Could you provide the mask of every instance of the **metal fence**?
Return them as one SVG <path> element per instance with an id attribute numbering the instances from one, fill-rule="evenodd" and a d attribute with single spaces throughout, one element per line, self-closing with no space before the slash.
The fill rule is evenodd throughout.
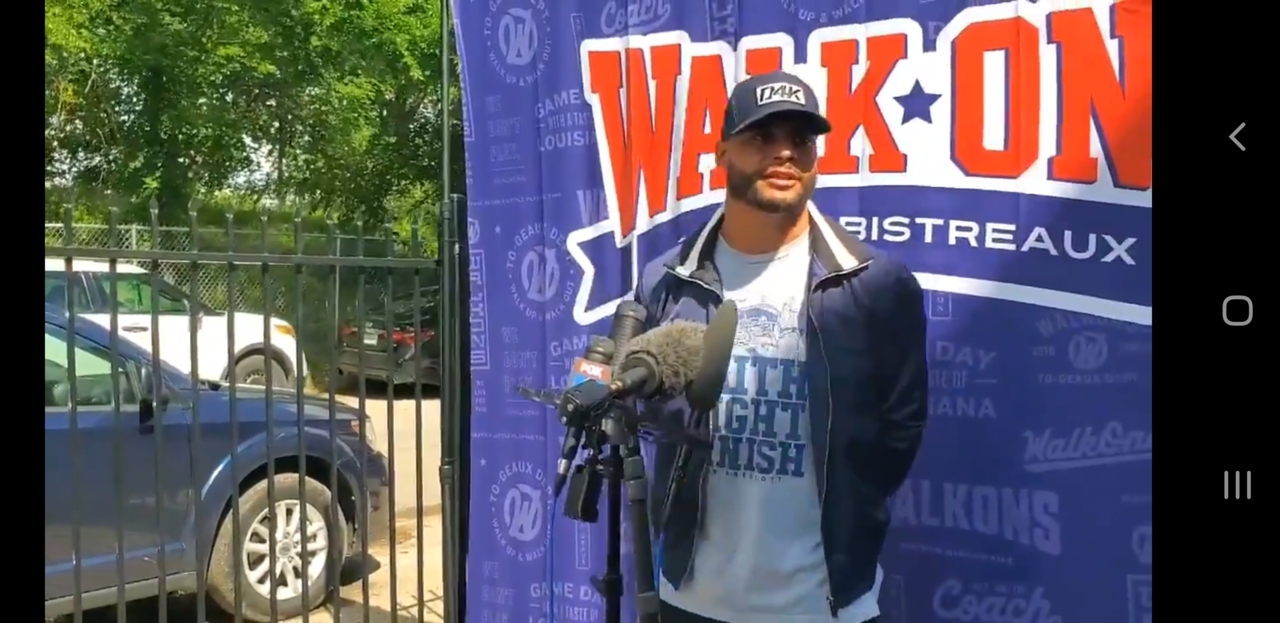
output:
<path id="1" fill-rule="evenodd" d="M 211 249 L 200 230 L 151 227 L 46 226 L 46 263 L 62 263 L 63 271 L 46 271 L 45 359 L 45 616 L 87 620 L 86 614 L 107 612 L 120 621 L 395 621 L 403 619 L 461 621 L 445 595 L 458 594 L 461 538 L 456 532 L 466 476 L 458 422 L 465 407 L 461 308 L 467 286 L 457 257 L 465 257 L 465 207 L 456 199 L 441 206 L 440 261 L 422 258 L 423 231 L 411 231 L 406 258 L 356 239 L 352 253 L 340 252 L 334 235 L 319 243 L 272 247 L 271 232 L 253 232 L 244 242 Z M 245 283 L 255 283 L 272 314 L 249 316 L 211 307 L 207 300 L 243 301 Z M 337 371 L 320 390 L 306 384 L 303 371 L 319 350 Z M 373 280 L 390 301 L 405 291 L 407 304 L 374 313 Z M 403 395 L 374 393 L 370 379 L 410 385 Z M 301 328 L 312 328 L 323 338 L 308 352 Z M 432 280 L 441 279 L 437 315 L 429 302 Z M 352 318 L 344 317 L 343 290 L 352 289 Z M 440 402 L 431 401 L 432 386 L 439 384 Z M 131 271 L 129 262 L 158 268 Z"/>
<path id="2" fill-rule="evenodd" d="M 154 236 L 151 226 L 144 224 L 123 224 L 116 227 L 116 240 L 112 240 L 109 225 L 72 223 L 70 240 L 74 246 L 100 249 L 115 248 L 126 250 L 157 249 L 168 251 L 217 250 L 259 250 L 264 244 L 262 231 L 246 229 L 158 227 Z M 269 301 L 263 295 L 263 282 L 245 273 L 232 291 L 227 290 L 227 266 L 219 262 L 203 262 L 198 274 L 190 270 L 188 261 L 160 260 L 155 262 L 155 269 L 163 279 L 203 301 L 224 310 L 270 314 L 288 313 L 287 292 L 277 289 Z M 291 231 L 267 231 L 265 246 L 273 251 L 292 253 L 296 248 L 306 252 L 331 252 L 338 256 L 359 256 L 375 251 L 385 251 L 388 240 L 382 235 L 358 236 L 344 234 L 306 233 L 297 236 Z M 45 223 L 45 245 L 63 245 L 67 240 L 67 226 L 62 223 Z M 377 279 L 369 279 L 367 296 L 378 302 L 385 298 L 386 291 Z M 411 251 L 404 242 L 393 238 L 390 242 L 395 257 L 408 257 Z M 133 260 L 137 265 L 149 263 Z"/>
<path id="3" fill-rule="evenodd" d="M 165 289 L 200 306 L 220 312 L 237 312 L 286 319 L 295 316 L 296 291 L 309 311 L 302 324 L 292 323 L 310 365 L 306 370 L 312 381 L 322 387 L 333 370 L 329 349 L 334 326 L 331 318 L 354 324 L 360 304 L 365 311 L 379 312 L 389 306 L 390 298 L 403 298 L 412 291 L 416 274 L 402 267 L 351 262 L 334 268 L 333 287 L 329 288 L 329 268 L 312 264 L 297 266 L 270 264 L 264 269 L 240 270 L 235 264 L 213 260 L 190 260 L 190 252 L 299 255 L 353 258 L 423 258 L 424 244 L 392 236 L 390 228 L 374 228 L 370 235 L 344 235 L 332 230 L 324 234 L 270 228 L 265 224 L 257 231 L 232 228 L 172 227 L 124 224 L 118 226 L 70 223 L 45 223 L 45 244 L 97 250 L 112 249 L 120 265 L 136 266 L 155 274 Z M 433 263 L 417 268 L 418 287 L 436 287 L 440 274 Z M 89 259 L 81 252 L 79 259 Z"/>

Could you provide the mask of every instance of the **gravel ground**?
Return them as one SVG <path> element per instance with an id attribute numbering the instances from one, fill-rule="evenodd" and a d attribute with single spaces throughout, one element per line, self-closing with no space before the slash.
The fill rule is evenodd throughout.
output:
<path id="1" fill-rule="evenodd" d="M 364 573 L 349 574 L 339 601 L 314 612 L 304 618 L 289 619 L 288 623 L 302 622 L 397 623 L 442 621 L 442 537 L 439 513 L 440 495 L 438 479 L 439 451 L 439 404 L 434 391 L 426 392 L 420 407 L 411 390 L 400 390 L 388 400 L 386 392 L 372 389 L 366 394 L 365 407 L 374 428 L 374 445 L 387 454 L 394 471 L 394 503 L 398 517 L 394 539 L 370 544 L 370 557 L 366 561 Z M 170 597 L 164 603 L 167 621 L 174 623 L 198 623 L 194 595 Z M 154 599 L 130 604 L 127 621 L 137 623 L 151 623 L 160 621 L 161 602 Z M 115 619 L 114 608 L 85 612 L 84 623 L 104 623 Z M 234 617 L 210 610 L 206 623 L 232 623 Z M 339 400 L 355 405 L 360 400 L 353 396 L 340 396 Z M 417 537 L 419 516 L 423 523 L 421 548 Z M 419 454 L 422 458 L 422 479 L 417 478 Z M 416 435 L 419 416 L 422 420 L 422 436 Z M 423 591 L 419 591 L 419 568 Z M 393 566 L 396 578 L 392 583 Z"/>

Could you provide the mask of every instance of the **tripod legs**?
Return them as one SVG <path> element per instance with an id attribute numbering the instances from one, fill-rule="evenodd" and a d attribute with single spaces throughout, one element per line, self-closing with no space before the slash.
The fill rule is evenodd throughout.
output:
<path id="1" fill-rule="evenodd" d="M 626 445 L 610 445 L 609 452 L 603 461 L 608 475 L 608 545 L 605 575 L 591 578 L 592 584 L 606 602 L 605 623 L 621 623 L 621 599 L 623 592 L 621 565 L 621 526 L 622 496 L 625 489 L 627 500 L 627 510 L 633 541 L 633 561 L 636 578 L 636 608 L 640 623 L 657 623 L 660 603 L 655 585 L 647 499 L 648 486 L 638 439 L 633 436 Z"/>
<path id="2" fill-rule="evenodd" d="M 622 478 L 628 500 L 628 508 L 633 544 L 633 563 L 636 575 L 636 609 L 641 623 L 658 623 L 659 599 L 655 583 L 648 502 L 648 486 L 638 438 L 633 435 L 628 443 L 620 448 L 622 460 Z"/>
<path id="3" fill-rule="evenodd" d="M 617 446 L 611 446 L 609 454 L 604 460 L 605 470 L 608 477 L 607 494 L 608 513 L 607 534 L 606 570 L 604 576 L 592 576 L 591 581 L 593 586 L 605 601 L 605 623 L 621 623 L 621 597 L 623 593 L 623 580 L 621 570 L 621 543 L 622 467 L 623 462 Z"/>

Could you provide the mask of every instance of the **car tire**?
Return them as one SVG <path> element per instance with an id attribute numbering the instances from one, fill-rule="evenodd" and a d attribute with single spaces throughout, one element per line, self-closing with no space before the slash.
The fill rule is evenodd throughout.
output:
<path id="1" fill-rule="evenodd" d="M 235 366 L 233 373 L 238 385 L 266 386 L 267 370 L 270 369 L 272 386 L 279 388 L 289 388 L 291 380 L 282 366 L 273 359 L 262 355 L 250 355 L 240 360 Z"/>
<path id="2" fill-rule="evenodd" d="M 270 591 L 264 585 L 265 577 L 254 583 L 253 571 L 269 565 L 267 554 L 260 552 L 265 530 L 284 510 L 286 524 L 299 515 L 298 509 L 307 508 L 308 529 L 313 535 L 311 543 L 322 534 L 326 540 L 323 564 L 316 557 L 318 552 L 308 549 L 307 558 L 294 567 L 306 570 L 315 562 L 314 573 L 307 585 L 308 601 L 303 603 L 300 582 L 292 592 L 281 594 L 284 582 L 277 583 L 276 620 L 292 618 L 318 608 L 329 594 L 329 577 L 340 572 L 347 553 L 347 530 L 340 512 L 336 518 L 331 516 L 332 492 L 317 480 L 290 473 L 276 475 L 274 479 L 274 498 L 276 513 L 269 512 L 268 481 L 259 482 L 240 496 L 240 534 L 236 535 L 231 514 L 236 508 L 229 509 L 219 526 L 209 560 L 207 575 L 208 596 L 223 610 L 234 615 L 237 590 L 241 597 L 241 617 L 259 623 L 272 621 Z M 277 545 L 277 566 L 283 569 L 280 557 L 296 554 L 301 560 L 301 553 L 294 544 L 297 540 L 289 538 L 291 545 L 282 551 Z M 241 560 L 236 558 L 236 542 L 240 544 Z M 303 496 L 299 497 L 299 482 L 304 483 Z M 294 508 L 291 513 L 281 505 Z M 316 526 L 317 520 L 323 523 L 323 527 Z"/>

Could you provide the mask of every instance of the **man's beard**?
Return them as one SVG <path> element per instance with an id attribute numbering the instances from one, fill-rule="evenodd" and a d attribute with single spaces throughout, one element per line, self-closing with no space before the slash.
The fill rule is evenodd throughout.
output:
<path id="1" fill-rule="evenodd" d="M 726 192 L 728 196 L 762 212 L 770 214 L 798 214 L 805 206 L 807 193 L 802 192 L 793 200 L 767 198 L 761 195 L 757 183 L 763 176 L 736 169 L 732 164 L 726 164 L 727 183 Z"/>

